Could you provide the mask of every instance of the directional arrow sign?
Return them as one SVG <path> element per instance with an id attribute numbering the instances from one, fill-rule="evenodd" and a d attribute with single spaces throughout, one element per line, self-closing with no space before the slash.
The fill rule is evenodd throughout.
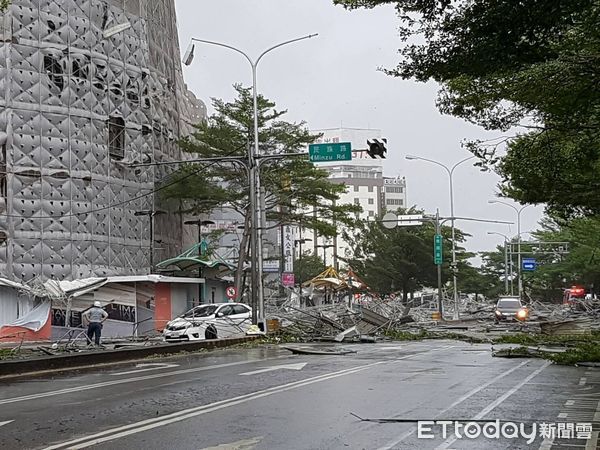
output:
<path id="1" fill-rule="evenodd" d="M 533 258 L 524 258 L 522 261 L 522 269 L 525 271 L 534 271 L 536 268 L 536 260 Z"/>
<path id="2" fill-rule="evenodd" d="M 110 375 L 114 376 L 119 375 L 124 375 L 143 372 L 160 369 L 178 367 L 178 364 L 158 363 L 145 363 L 136 365 L 136 370 L 132 370 L 124 372 L 111 373 Z"/>
<path id="3" fill-rule="evenodd" d="M 14 420 L 11 420 L 7 421 L 0 421 L 0 427 L 8 424 L 14 422 Z"/>
<path id="4" fill-rule="evenodd" d="M 284 369 L 289 370 L 300 370 L 308 363 L 298 363 L 294 364 L 274 366 L 253 371 L 249 372 L 242 373 L 239 375 L 253 375 L 273 371 Z"/>

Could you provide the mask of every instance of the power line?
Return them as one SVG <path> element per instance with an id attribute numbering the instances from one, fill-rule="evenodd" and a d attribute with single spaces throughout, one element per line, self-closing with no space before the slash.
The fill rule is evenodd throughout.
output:
<path id="1" fill-rule="evenodd" d="M 80 216 L 100 212 L 124 205 L 149 196 L 155 193 L 168 188 L 183 181 L 188 178 L 198 174 L 202 171 L 208 169 L 212 166 L 218 163 L 214 162 L 206 166 L 203 166 L 186 175 L 167 184 L 153 189 L 146 193 L 138 195 L 130 199 L 119 202 L 106 206 L 77 213 L 72 213 L 48 216 L 28 216 L 9 214 L 2 214 L 0 215 L 7 218 L 28 219 L 37 219 L 41 220 L 48 219 L 59 219 Z M 235 153 L 237 151 L 232 151 L 229 156 Z M 164 179 L 168 179 L 170 175 L 163 178 Z M 159 180 L 160 183 L 163 180 Z"/>

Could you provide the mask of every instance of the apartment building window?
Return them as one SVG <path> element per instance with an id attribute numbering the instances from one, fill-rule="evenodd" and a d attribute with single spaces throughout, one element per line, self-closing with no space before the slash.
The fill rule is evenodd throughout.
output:
<path id="1" fill-rule="evenodd" d="M 374 189 L 373 186 L 368 186 L 368 192 L 371 193 L 375 190 Z"/>
<path id="2" fill-rule="evenodd" d="M 385 189 L 386 192 L 391 193 L 403 193 L 403 187 L 393 187 L 387 186 Z"/>
<path id="3" fill-rule="evenodd" d="M 359 192 L 359 186 L 356 186 L 355 184 L 354 188 L 354 192 Z"/>
<path id="4" fill-rule="evenodd" d="M 369 210 L 368 213 L 369 217 L 373 217 L 375 216 L 375 212 L 371 210 Z"/>
<path id="5" fill-rule="evenodd" d="M 358 198 L 354 198 L 354 204 L 356 205 L 360 205 L 360 199 Z"/>
<path id="6" fill-rule="evenodd" d="M 368 204 L 371 205 L 375 204 L 374 203 L 374 199 L 373 198 L 369 198 L 368 200 Z"/>
<path id="7" fill-rule="evenodd" d="M 109 153 L 113 158 L 118 159 L 124 159 L 125 135 L 125 123 L 122 117 L 110 117 L 108 121 L 108 141 Z"/>

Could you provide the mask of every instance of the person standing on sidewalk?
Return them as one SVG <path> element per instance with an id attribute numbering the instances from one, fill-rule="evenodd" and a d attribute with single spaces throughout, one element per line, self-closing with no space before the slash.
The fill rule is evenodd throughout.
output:
<path id="1" fill-rule="evenodd" d="M 93 337 L 96 346 L 100 346 L 100 342 L 102 326 L 103 322 L 108 318 L 108 313 L 101 307 L 101 303 L 99 301 L 95 301 L 92 307 L 85 311 L 82 315 L 83 321 L 88 323 L 88 329 L 87 334 L 89 342 L 91 343 Z"/>

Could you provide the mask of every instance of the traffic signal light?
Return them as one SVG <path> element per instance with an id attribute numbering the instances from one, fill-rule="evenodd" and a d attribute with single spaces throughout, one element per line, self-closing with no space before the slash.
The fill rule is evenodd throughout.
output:
<path id="1" fill-rule="evenodd" d="M 367 148 L 367 153 L 370 157 L 374 159 L 378 156 L 383 159 L 387 157 L 384 155 L 388 152 L 386 147 L 388 139 L 384 138 L 378 139 L 376 138 L 367 140 L 368 150 Z"/>

